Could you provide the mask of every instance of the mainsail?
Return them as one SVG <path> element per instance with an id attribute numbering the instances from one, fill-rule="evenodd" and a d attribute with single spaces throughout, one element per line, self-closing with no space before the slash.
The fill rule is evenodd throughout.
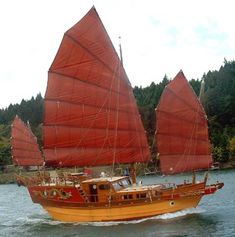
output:
<path id="1" fill-rule="evenodd" d="M 166 86 L 156 110 L 156 135 L 157 149 L 159 154 L 162 174 L 170 174 L 188 171 L 194 171 L 209 168 L 212 162 L 211 148 L 208 136 L 208 127 L 206 114 L 196 95 L 184 75 L 181 70 L 172 81 Z"/>
<path id="2" fill-rule="evenodd" d="M 29 126 L 25 125 L 23 121 L 17 116 L 16 116 L 12 124 L 12 133 L 11 131 L 12 136 L 11 140 L 12 152 L 13 163 L 16 165 L 23 166 L 39 166 L 43 165 L 43 159 L 40 151 L 38 145 L 36 137 L 33 134 Z"/>
<path id="3" fill-rule="evenodd" d="M 146 162 L 150 157 L 146 136 L 134 97 L 130 83 L 118 56 L 104 27 L 94 7 L 78 22 L 78 23 L 65 33 L 61 44 L 57 54 L 49 70 L 47 90 L 45 96 L 44 139 L 44 152 L 47 166 L 90 166 L 105 165 L 117 163 L 123 163 Z"/>

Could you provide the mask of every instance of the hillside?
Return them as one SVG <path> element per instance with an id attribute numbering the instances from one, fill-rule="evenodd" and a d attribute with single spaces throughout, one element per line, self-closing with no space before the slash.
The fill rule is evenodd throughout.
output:
<path id="1" fill-rule="evenodd" d="M 229 62 L 225 60 L 224 65 L 217 71 L 210 71 L 204 74 L 201 79 L 191 79 L 190 83 L 192 87 L 201 100 L 208 117 L 210 138 L 213 146 L 213 156 L 215 161 L 225 162 L 230 161 L 235 161 L 235 61 L 231 61 Z M 25 122 L 29 121 L 31 125 L 33 132 L 37 136 L 40 143 L 42 142 L 42 133 L 43 101 L 41 94 L 38 94 L 35 98 L 33 97 L 27 101 L 23 99 L 20 104 L 10 105 L 5 109 L 0 109 L 0 165 L 11 164 L 10 145 L 10 125 L 16 114 L 18 114 Z M 144 88 L 140 87 L 134 87 L 134 92 L 142 119 L 145 128 L 147 132 L 149 145 L 151 146 L 152 157 L 154 158 L 156 153 L 154 144 L 155 120 L 155 115 L 154 111 L 157 105 L 163 90 L 170 80 L 166 75 L 160 83 L 156 84 L 152 81 L 151 85 Z M 204 81 L 204 86 L 201 88 L 201 82 Z"/>

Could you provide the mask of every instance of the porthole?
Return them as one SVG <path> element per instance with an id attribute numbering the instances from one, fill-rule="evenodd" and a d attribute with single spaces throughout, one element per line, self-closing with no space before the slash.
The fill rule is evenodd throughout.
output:
<path id="1" fill-rule="evenodd" d="M 170 206 L 174 206 L 175 204 L 174 200 L 173 202 L 172 200 L 170 203 Z"/>

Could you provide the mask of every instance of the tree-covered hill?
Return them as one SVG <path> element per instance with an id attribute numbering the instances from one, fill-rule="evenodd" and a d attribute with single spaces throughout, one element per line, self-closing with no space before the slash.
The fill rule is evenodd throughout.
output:
<path id="1" fill-rule="evenodd" d="M 229 62 L 225 60 L 223 66 L 217 71 L 210 71 L 202 76 L 201 80 L 191 78 L 190 83 L 196 93 L 200 98 L 208 116 L 210 137 L 213 145 L 213 155 L 215 160 L 223 162 L 235 159 L 235 61 L 231 61 Z M 20 104 L 11 105 L 5 109 L 0 109 L 0 163 L 5 164 L 11 163 L 10 154 L 10 125 L 17 113 L 25 122 L 29 121 L 33 131 L 41 143 L 41 128 L 43 113 L 43 99 L 40 93 L 35 98 L 33 97 L 29 101 L 22 100 Z M 165 75 L 161 82 L 157 84 L 153 82 L 148 86 L 144 88 L 140 87 L 134 87 L 133 91 L 136 98 L 137 102 L 144 126 L 147 132 L 149 144 L 152 148 L 152 157 L 154 158 L 156 153 L 154 144 L 155 122 L 155 110 L 165 86 L 169 83 L 170 79 Z M 204 81 L 204 86 L 201 87 L 202 81 Z"/>
<path id="2" fill-rule="evenodd" d="M 202 94 L 201 99 L 209 120 L 210 136 L 213 146 L 213 153 L 216 160 L 222 161 L 226 161 L 230 158 L 235 157 L 235 61 L 229 62 L 225 60 L 219 71 L 210 71 L 202 76 L 205 83 L 204 90 Z"/>
<path id="3" fill-rule="evenodd" d="M 43 105 L 43 97 L 39 93 L 35 98 L 33 97 L 29 100 L 27 100 L 27 101 L 23 99 L 20 104 L 16 104 L 14 105 L 10 104 L 7 109 L 0 109 L 0 124 L 4 124 L 6 125 L 10 124 L 17 114 L 24 121 L 29 121 L 32 127 L 34 128 L 38 126 L 42 121 Z"/>

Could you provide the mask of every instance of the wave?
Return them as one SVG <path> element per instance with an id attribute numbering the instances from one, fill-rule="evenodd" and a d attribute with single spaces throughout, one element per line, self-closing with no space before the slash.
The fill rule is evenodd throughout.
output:
<path id="1" fill-rule="evenodd" d="M 191 208 L 187 209 L 180 211 L 172 213 L 167 213 L 162 215 L 156 216 L 150 219 L 157 219 L 164 220 L 176 218 L 185 216 L 191 214 L 196 214 L 203 213 L 204 211 L 203 209 L 197 208 Z"/>
<path id="2" fill-rule="evenodd" d="M 47 225 L 51 225 L 53 226 L 66 224 L 64 225 L 71 225 L 78 226 L 76 225 L 89 226 L 98 226 L 96 227 L 103 226 L 114 226 L 119 225 L 136 224 L 141 223 L 152 220 L 168 220 L 181 217 L 188 215 L 193 214 L 203 213 L 205 211 L 203 209 L 197 208 L 189 208 L 191 209 L 187 209 L 180 211 L 172 213 L 168 213 L 152 217 L 129 221 L 120 221 L 100 222 L 84 222 L 72 223 L 57 221 L 52 219 L 48 217 L 44 214 L 34 215 L 17 218 L 14 223 L 16 225 L 42 225 L 40 224 Z M 7 221 L 1 224 L 5 226 L 10 226 L 13 224 L 12 221 Z"/>
<path id="3" fill-rule="evenodd" d="M 113 226 L 123 224 L 136 224 L 144 222 L 151 220 L 168 220 L 181 217 L 192 214 L 196 214 L 203 213 L 204 211 L 203 209 L 197 208 L 191 208 L 172 213 L 168 213 L 160 215 L 155 216 L 153 217 L 145 218 L 137 220 L 127 221 L 122 221 L 104 222 L 92 222 L 78 223 L 74 223 L 74 225 L 82 225 L 101 226 Z"/>

